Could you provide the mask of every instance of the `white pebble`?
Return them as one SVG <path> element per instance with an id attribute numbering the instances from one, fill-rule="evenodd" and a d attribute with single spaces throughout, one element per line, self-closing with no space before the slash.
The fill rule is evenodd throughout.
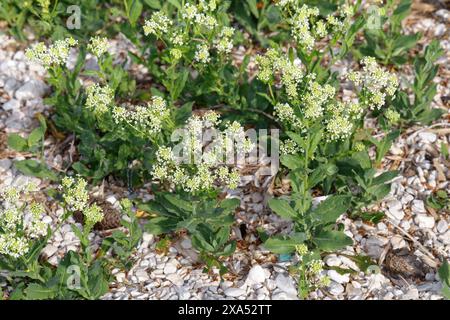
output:
<path id="1" fill-rule="evenodd" d="M 341 284 L 343 283 L 347 283 L 350 281 L 349 274 L 346 274 L 342 275 L 335 270 L 328 270 L 328 272 L 327 273 L 331 280 Z"/>
<path id="2" fill-rule="evenodd" d="M 421 228 L 428 228 L 430 229 L 434 227 L 435 223 L 435 221 L 433 217 L 425 214 L 417 214 L 414 220 L 415 220 L 416 224 Z"/>

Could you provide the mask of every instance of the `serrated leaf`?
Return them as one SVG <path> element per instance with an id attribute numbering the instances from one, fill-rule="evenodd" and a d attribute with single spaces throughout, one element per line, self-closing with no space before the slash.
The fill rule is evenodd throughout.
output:
<path id="1" fill-rule="evenodd" d="M 54 288 L 48 288 L 42 285 L 41 285 L 34 283 L 30 283 L 24 292 L 26 296 L 27 299 L 34 300 L 45 300 L 53 298 L 56 294 L 56 292 Z"/>
<path id="2" fill-rule="evenodd" d="M 270 199 L 268 203 L 270 208 L 282 218 L 291 220 L 297 218 L 298 215 L 296 211 L 292 208 L 287 200 L 281 199 Z"/>
<path id="3" fill-rule="evenodd" d="M 141 15 L 143 6 L 140 0 L 132 0 L 131 6 L 130 6 L 129 10 L 128 15 L 130 22 L 131 25 L 134 26 Z"/>
<path id="4" fill-rule="evenodd" d="M 7 142 L 9 147 L 10 148 L 20 152 L 26 151 L 28 148 L 28 144 L 27 140 L 23 138 L 19 135 L 15 133 L 13 133 L 9 135 L 8 136 Z"/>
<path id="5" fill-rule="evenodd" d="M 301 244 L 306 241 L 306 235 L 303 233 L 296 233 L 289 236 L 282 236 L 280 235 L 271 237 L 264 242 L 264 247 L 268 250 L 274 253 L 281 254 L 285 254 L 294 252 L 296 246 Z"/>
<path id="6" fill-rule="evenodd" d="M 165 233 L 175 230 L 177 225 L 177 220 L 166 217 L 157 217 L 155 218 L 149 219 L 148 223 L 144 225 L 144 229 L 151 234 L 155 235 L 159 235 Z"/>
<path id="7" fill-rule="evenodd" d="M 317 246 L 320 250 L 325 251 L 329 251 L 329 252 L 337 250 L 353 244 L 352 239 L 340 231 L 328 230 L 327 231 L 323 231 L 313 236 L 313 241 Z"/>
<path id="8" fill-rule="evenodd" d="M 281 162 L 283 166 L 284 166 L 291 170 L 294 170 L 300 167 L 301 166 L 301 162 L 299 156 L 291 155 L 282 155 L 280 159 Z"/>
<path id="9" fill-rule="evenodd" d="M 56 174 L 41 163 L 35 160 L 30 159 L 26 159 L 28 160 L 16 161 L 14 164 L 17 169 L 24 174 L 30 176 L 32 176 L 43 179 L 49 179 L 53 181 L 59 180 Z"/>
<path id="10" fill-rule="evenodd" d="M 38 127 L 33 130 L 28 137 L 28 141 L 27 141 L 29 148 L 33 147 L 34 146 L 41 141 L 44 137 L 45 132 L 42 127 Z"/>
<path id="11" fill-rule="evenodd" d="M 334 196 L 329 197 L 325 200 L 318 204 L 318 205 L 310 214 L 312 220 L 319 224 L 324 224 L 335 223 L 340 216 L 347 211 L 350 205 L 350 196 L 342 195 Z"/>

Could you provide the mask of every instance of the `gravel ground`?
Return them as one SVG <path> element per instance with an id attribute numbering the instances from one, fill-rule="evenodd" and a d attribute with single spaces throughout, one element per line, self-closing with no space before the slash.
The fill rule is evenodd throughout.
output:
<path id="1" fill-rule="evenodd" d="M 378 206 L 387 216 L 376 225 L 341 217 L 348 235 L 354 239 L 354 245 L 324 258 L 326 266 L 349 270 L 342 275 L 334 270 L 326 271 L 332 280 L 330 286 L 312 293 L 310 299 L 442 299 L 436 271 L 438 262 L 450 256 L 450 212 L 437 212 L 425 206 L 424 200 L 437 189 L 449 189 L 450 175 L 449 162 L 440 156 L 441 143 L 450 144 L 450 114 L 427 127 L 414 127 L 407 130 L 393 145 L 380 170 L 397 169 L 400 173 L 393 183 L 390 195 Z M 135 264 L 128 273 L 113 269 L 115 279 L 104 299 L 297 299 L 296 281 L 286 272 L 292 261 L 280 262 L 282 258 L 267 251 L 261 246 L 255 231 L 260 226 L 271 232 L 286 230 L 290 225 L 270 212 L 265 203 L 272 195 L 288 192 L 288 181 L 275 186 L 270 178 L 259 175 L 256 168 L 245 168 L 246 174 L 239 189 L 228 193 L 241 199 L 241 205 L 236 215 L 236 226 L 233 231 L 238 243 L 238 251 L 226 261 L 231 273 L 221 282 L 217 273 L 206 274 L 198 262 L 198 255 L 191 247 L 190 240 L 184 236 L 175 238 L 167 253 L 158 253 L 155 248 L 158 238 L 146 233 L 134 257 Z M 24 48 L 8 36 L 0 35 L 0 189 L 10 185 L 19 185 L 31 179 L 20 174 L 13 166 L 13 161 L 29 158 L 28 154 L 19 154 L 6 148 L 6 134 L 13 132 L 27 133 L 37 126 L 36 114 L 48 114 L 49 109 L 42 100 L 50 88 L 42 81 L 46 70 L 25 60 Z M 450 16 L 449 11 L 442 9 L 423 19 L 414 19 L 406 28 L 407 32 L 424 32 L 426 44 L 431 37 L 439 37 L 447 54 L 439 62 L 441 66 L 437 79 L 438 91 L 433 103 L 437 107 L 449 107 L 444 105 L 450 95 L 449 77 L 450 45 L 445 22 Z M 70 228 L 70 220 L 50 240 L 43 253 L 54 265 L 68 250 L 78 250 L 78 241 Z M 45 143 L 45 154 L 48 165 L 61 172 L 65 172 L 73 146 L 69 136 L 62 144 L 49 135 Z M 103 186 L 94 190 L 113 205 L 118 205 L 117 200 L 128 195 L 124 189 L 105 182 Z M 380 268 L 380 272 L 366 274 L 347 256 L 356 254 L 368 254 Z M 47 202 L 51 214 L 45 222 L 56 225 L 63 211 L 55 203 Z M 116 52 L 123 53 L 127 46 L 122 38 L 111 45 Z M 100 241 L 105 232 L 95 232 L 90 235 L 96 244 Z M 49 182 L 33 179 L 43 189 L 49 187 Z M 149 199 L 148 191 L 144 188 L 138 192 L 142 198 Z M 411 77 L 406 67 L 402 72 L 406 80 Z M 408 268 L 412 263 L 416 266 L 412 271 Z"/>

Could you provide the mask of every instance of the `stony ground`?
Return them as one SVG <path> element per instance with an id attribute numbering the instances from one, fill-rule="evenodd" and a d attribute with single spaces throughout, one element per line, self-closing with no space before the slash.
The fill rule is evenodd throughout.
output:
<path id="1" fill-rule="evenodd" d="M 436 269 L 439 261 L 450 256 L 450 212 L 438 212 L 426 206 L 424 200 L 437 189 L 450 190 L 450 163 L 441 156 L 441 143 L 450 144 L 450 113 L 428 127 L 414 127 L 407 130 L 395 143 L 386 157 L 380 170 L 397 169 L 400 173 L 393 183 L 390 195 L 378 206 L 387 216 L 376 225 L 341 217 L 348 235 L 354 239 L 354 245 L 323 259 L 328 267 L 347 269 L 348 273 L 341 274 L 333 270 L 326 271 L 332 280 L 330 286 L 312 293 L 311 299 L 442 299 Z M 266 204 L 271 195 L 288 192 L 288 181 L 275 182 L 268 177 L 260 176 L 257 168 L 243 168 L 246 174 L 239 189 L 228 195 L 241 198 L 241 205 L 236 215 L 236 225 L 232 233 L 238 241 L 238 251 L 226 261 L 230 272 L 222 282 L 217 274 L 204 273 L 196 252 L 192 248 L 188 237 L 180 235 L 175 238 L 167 252 L 160 252 L 155 248 L 158 239 L 146 233 L 134 257 L 135 264 L 128 273 L 113 269 L 115 279 L 105 299 L 297 299 L 296 281 L 286 272 L 292 261 L 272 254 L 262 247 L 256 235 L 257 228 L 262 227 L 271 232 L 284 230 L 290 226 L 269 211 Z M 45 71 L 39 66 L 27 62 L 24 56 L 24 47 L 5 35 L 0 34 L 0 188 L 10 185 L 19 185 L 30 179 L 20 174 L 14 167 L 13 162 L 32 156 L 14 152 L 6 148 L 6 134 L 13 132 L 27 133 L 37 126 L 36 114 L 50 112 L 43 99 L 50 88 L 42 81 Z M 437 107 L 448 108 L 450 63 L 450 44 L 445 21 L 449 20 L 450 12 L 443 9 L 427 14 L 427 19 L 417 19 L 412 16 L 406 27 L 407 32 L 422 31 L 425 35 L 424 44 L 432 38 L 441 38 L 440 42 L 447 54 L 439 62 L 441 66 L 437 79 L 438 91 L 433 103 Z M 66 172 L 73 153 L 73 137 L 69 136 L 59 142 L 50 134 L 45 143 L 45 157 L 49 166 L 60 172 Z M 53 237 L 43 252 L 54 265 L 68 250 L 76 250 L 79 242 L 68 225 L 75 221 L 69 221 Z M 117 200 L 128 195 L 125 189 L 106 181 L 94 191 L 116 206 Z M 349 257 L 356 254 L 369 255 L 379 267 L 369 274 L 362 272 Z M 46 218 L 47 223 L 56 224 L 63 211 L 53 203 L 47 203 L 52 215 Z M 119 39 L 112 46 L 121 53 L 126 47 L 123 40 Z M 107 232 L 96 232 L 91 235 L 97 244 Z M 43 190 L 49 186 L 48 182 L 34 179 Z M 149 199 L 149 192 L 144 188 L 138 192 L 141 197 Z M 411 77 L 406 67 L 402 72 L 406 80 Z"/>

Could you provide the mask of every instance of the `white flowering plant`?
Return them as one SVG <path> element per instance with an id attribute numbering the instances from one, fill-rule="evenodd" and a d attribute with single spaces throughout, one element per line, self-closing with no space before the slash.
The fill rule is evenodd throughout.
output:
<path id="1" fill-rule="evenodd" d="M 60 193 L 55 190 L 49 194 L 61 200 L 64 212 L 56 226 L 51 227 L 48 221 L 47 210 L 45 206 L 35 200 L 36 186 L 30 183 L 21 188 L 11 187 L 5 190 L 0 194 L 2 202 L 0 210 L 0 267 L 2 271 L 1 275 L 15 290 L 9 294 L 10 299 L 97 299 L 108 291 L 110 279 L 109 271 L 112 267 L 129 268 L 131 261 L 129 257 L 141 239 L 142 231 L 138 224 L 133 209 L 133 204 L 127 199 L 121 201 L 123 212 L 127 215 L 127 219 L 122 219 L 122 229 L 114 231 L 110 237 L 103 240 L 100 246 L 96 246 L 91 240 L 93 227 L 104 218 L 103 209 L 97 204 L 91 202 L 86 180 L 79 177 L 71 177 L 67 176 L 61 180 Z M 69 218 L 79 211 L 83 217 L 83 226 L 76 224 L 70 224 L 73 231 L 80 241 L 80 247 L 77 251 L 69 250 L 58 262 L 56 266 L 50 264 L 46 260 L 44 247 L 48 244 L 55 231 L 59 230 L 63 224 L 70 223 Z"/>
<path id="2" fill-rule="evenodd" d="M 10 299 L 58 299 L 77 298 L 94 299 L 105 293 L 108 288 L 107 274 L 105 271 L 106 259 L 94 259 L 90 248 L 88 236 L 93 225 L 102 218 L 101 210 L 96 204 L 88 205 L 88 198 L 85 181 L 66 177 L 63 181 L 63 201 L 66 209 L 61 220 L 56 226 L 52 227 L 44 217 L 49 217 L 46 213 L 46 207 L 34 199 L 33 193 L 37 191 L 37 186 L 30 183 L 21 188 L 11 187 L 2 193 L 3 207 L 0 213 L 0 268 L 8 271 L 6 280 L 13 285 L 14 290 L 10 295 Z M 79 237 L 82 247 L 80 252 L 69 251 L 56 267 L 52 266 L 42 258 L 45 247 L 55 231 L 59 229 L 75 209 L 82 210 L 87 220 L 84 230 L 80 231 L 77 226 L 73 225 L 73 229 Z M 70 268 L 78 267 L 80 271 L 80 282 L 78 286 L 70 287 Z"/>
<path id="3" fill-rule="evenodd" d="M 54 23 L 58 16 L 58 11 L 55 5 L 55 1 L 47 0 L 39 0 L 35 1 L 31 0 L 27 1 L 13 0 L 4 0 L 0 5 L 0 20 L 6 21 L 10 27 L 9 31 L 14 36 L 20 40 L 25 40 L 26 36 L 24 30 L 25 25 L 28 24 L 34 28 L 37 34 L 48 35 L 56 31 L 55 28 L 58 23 Z"/>
<path id="4" fill-rule="evenodd" d="M 29 38 L 31 29 L 36 38 L 49 37 L 56 39 L 64 38 L 71 35 L 80 39 L 87 38 L 98 30 L 103 28 L 112 33 L 118 32 L 108 23 L 118 18 L 124 19 L 128 18 L 122 7 L 124 1 L 107 1 L 103 0 L 93 1 L 79 1 L 75 3 L 67 0 L 3 0 L 0 4 L 0 20 L 5 21 L 9 27 L 5 30 L 20 41 L 25 41 Z"/>
<path id="5" fill-rule="evenodd" d="M 156 160 L 153 165 L 151 173 L 154 180 L 158 180 L 169 189 L 179 192 L 187 192 L 194 195 L 208 194 L 219 186 L 224 186 L 234 190 L 238 187 L 240 180 L 240 174 L 235 165 L 236 155 L 243 165 L 245 155 L 251 152 L 255 147 L 252 141 L 247 137 L 243 127 L 237 122 L 227 122 L 223 124 L 218 113 L 209 111 L 201 115 L 193 115 L 186 122 L 185 127 L 179 129 L 172 135 L 175 140 L 172 145 L 160 146 L 156 152 Z M 225 126 L 225 130 L 220 130 L 219 125 Z"/>
<path id="6" fill-rule="evenodd" d="M 295 251 L 298 261 L 289 268 L 290 273 L 297 277 L 298 287 L 298 294 L 301 299 L 306 299 L 311 292 L 320 288 L 328 286 L 331 282 L 331 279 L 326 275 L 324 275 L 324 264 L 319 253 L 316 251 L 310 251 L 305 244 L 300 244 L 295 247 Z"/>
<path id="7" fill-rule="evenodd" d="M 377 222 L 383 215 L 372 207 L 387 195 L 397 171 L 379 172 L 385 156 L 404 127 L 413 123 L 429 123 L 443 114 L 442 110 L 430 108 L 438 86 L 432 82 L 438 70 L 437 62 L 442 52 L 437 41 L 432 42 L 413 59 L 408 54 L 421 36 L 401 34 L 401 23 L 409 11 L 411 0 L 387 1 L 386 7 L 378 8 L 379 26 L 375 29 L 371 14 L 361 0 L 319 1 L 282 0 L 169 0 L 84 1 L 81 5 L 85 29 L 68 34 L 56 26 L 65 1 L 39 0 L 22 2 L 6 0 L 0 4 L 0 18 L 5 17 L 14 34 L 23 37 L 24 19 L 30 15 L 42 18 L 43 34 L 52 34 L 52 42 L 37 42 L 26 51 L 27 59 L 44 67 L 51 92 L 44 102 L 53 107 L 52 115 L 27 136 L 12 133 L 8 139 L 10 148 L 40 158 L 41 162 L 30 159 L 15 162 L 16 168 L 26 174 L 57 181 L 59 176 L 47 169 L 44 157 L 46 132 L 77 146 L 68 168 L 81 176 L 63 178 L 61 192 L 53 198 L 60 200 L 65 212 L 60 223 L 68 223 L 70 215 L 81 216 L 82 223 L 70 226 L 80 241 L 80 250 L 68 251 L 56 268 L 39 259 L 42 247 L 53 231 L 37 233 L 42 206 L 6 201 L 0 212 L 0 255 L 9 269 L 17 262 L 23 270 L 13 275 L 25 278 L 12 295 L 16 298 L 99 298 L 107 291 L 112 267 L 128 270 L 134 265 L 133 257 L 144 230 L 155 235 L 167 234 L 156 247 L 168 247 L 167 238 L 186 232 L 208 271 L 228 272 L 226 258 L 235 252 L 238 235 L 232 231 L 239 200 L 229 195 L 241 185 L 241 173 L 247 164 L 239 159 L 254 155 L 255 143 L 270 139 L 266 136 L 251 140 L 244 129 L 280 129 L 280 138 L 270 137 L 271 146 L 279 146 L 281 167 L 273 180 L 288 178 L 291 194 L 268 200 L 269 207 L 282 218 L 291 222 L 287 233 L 260 235 L 265 247 L 276 254 L 294 254 L 295 265 L 289 270 L 298 277 L 299 297 L 304 298 L 312 291 L 328 284 L 329 279 L 324 276 L 321 255 L 350 246 L 352 241 L 343 230 L 341 215 Z M 119 182 L 133 195 L 135 187 L 146 187 L 153 199 L 147 202 L 135 201 L 148 219 L 142 227 L 130 200 L 123 200 L 121 226 L 101 241 L 91 241 L 96 229 L 105 219 L 103 209 L 89 194 L 88 181 L 99 182 L 107 177 Z M 399 66 L 413 61 L 415 77 L 414 83 L 407 83 L 394 72 Z M 67 272 L 73 265 L 80 269 L 80 285 L 69 289 Z M 124 56 L 122 50 L 123 36 L 129 52 Z M 24 9 L 20 19 L 16 17 L 19 8 Z M 114 37 L 115 47 L 105 34 Z M 90 24 L 94 16 L 101 21 Z M 374 127 L 366 126 L 369 119 Z"/>
<path id="8" fill-rule="evenodd" d="M 130 200 L 125 198 L 120 203 L 122 211 L 126 214 L 121 220 L 122 229 L 113 231 L 110 237 L 103 239 L 101 248 L 103 252 L 112 252 L 112 259 L 109 263 L 115 266 L 128 270 L 132 267 L 134 261 L 132 258 L 132 254 L 136 252 L 137 246 L 142 239 L 142 229 L 137 218 L 136 213 L 133 209 L 133 204 Z"/>
<path id="9" fill-rule="evenodd" d="M 142 28 L 146 41 L 141 47 L 141 63 L 147 66 L 151 73 L 166 89 L 171 100 L 174 101 L 179 98 L 195 100 L 204 104 L 222 104 L 237 105 L 239 87 L 236 85 L 236 81 L 243 82 L 238 68 L 233 62 L 232 56 L 236 45 L 240 41 L 241 35 L 232 25 L 232 18 L 227 12 L 229 3 L 225 1 L 185 1 L 176 6 L 171 3 L 165 3 L 160 10 L 152 13 L 145 21 Z"/>
<path id="10" fill-rule="evenodd" d="M 254 146 L 251 140 L 245 136 L 244 129 L 236 122 L 229 122 L 221 123 L 219 114 L 211 110 L 201 115 L 194 115 L 187 119 L 185 127 L 177 131 L 176 137 L 182 140 L 175 140 L 172 145 L 160 146 L 156 153 L 156 159 L 151 172 L 153 180 L 159 183 L 157 195 L 155 200 L 141 205 L 141 209 L 158 215 L 150 220 L 145 227 L 148 232 L 155 234 L 185 230 L 192 235 L 193 246 L 199 251 L 208 268 L 219 267 L 221 273 L 225 272 L 225 268 L 220 262 L 220 257 L 229 255 L 234 252 L 235 242 L 229 240 L 230 228 L 234 220 L 233 213 L 239 203 L 237 199 L 218 200 L 219 194 L 222 188 L 236 189 L 240 182 L 240 173 L 234 162 L 235 156 L 244 155 L 252 151 Z M 226 163 L 231 156 L 233 163 Z M 223 130 L 218 129 L 222 124 Z"/>
<path id="11" fill-rule="evenodd" d="M 106 38 L 97 36 L 82 44 L 71 38 L 58 41 L 48 47 L 41 43 L 30 48 L 26 54 L 30 60 L 38 62 L 46 68 L 49 75 L 48 80 L 53 86 L 53 93 L 45 102 L 55 107 L 55 115 L 53 119 L 57 128 L 73 133 L 79 141 L 78 150 L 81 158 L 72 166 L 78 173 L 98 180 L 111 173 L 118 173 L 125 177 L 129 174 L 132 161 L 143 161 L 144 155 L 153 144 L 165 142 L 162 132 L 167 126 L 171 130 L 175 125 L 171 117 L 172 113 L 170 108 L 161 96 L 152 96 L 147 103 L 133 103 L 138 101 L 135 82 L 125 70 L 122 65 L 115 62 L 116 57 L 108 52 L 109 44 Z M 71 45 L 78 51 L 77 61 L 73 67 L 67 66 Z M 98 64 L 98 69 L 86 69 L 87 51 Z M 180 108 L 182 113 L 187 109 Z"/>
<path id="12" fill-rule="evenodd" d="M 46 207 L 36 199 L 34 195 L 36 187 L 32 182 L 22 187 L 10 187 L 0 193 L 0 268 L 3 270 L 9 270 L 10 277 L 20 277 L 41 278 L 42 267 L 39 262 L 39 256 L 43 248 L 46 244 L 51 234 L 50 225 L 43 220 L 46 215 Z"/>
<path id="13" fill-rule="evenodd" d="M 292 234 L 270 238 L 264 243 L 267 248 L 281 253 L 292 252 L 295 244 L 305 243 L 311 248 L 323 251 L 329 251 L 339 249 L 351 244 L 351 239 L 336 228 L 335 221 L 351 207 L 354 211 L 354 215 L 362 214 L 362 203 L 368 204 L 382 199 L 387 193 L 390 187 L 387 182 L 396 176 L 396 171 L 374 179 L 375 170 L 372 166 L 377 165 L 399 133 L 398 131 L 389 132 L 398 120 L 399 114 L 385 105 L 390 104 L 398 88 L 398 81 L 396 76 L 380 67 L 372 57 L 366 57 L 361 60 L 362 69 L 345 74 L 343 78 L 353 84 L 352 96 L 345 100 L 340 97 L 339 87 L 332 77 L 322 78 L 309 70 L 295 56 L 294 50 L 284 53 L 276 49 L 269 49 L 265 54 L 257 57 L 258 71 L 257 78 L 268 85 L 267 99 L 273 106 L 273 116 L 285 134 L 280 137 L 281 164 L 288 169 L 292 188 L 292 195 L 289 200 L 273 199 L 269 204 L 272 209 L 282 217 L 293 221 L 294 229 Z M 369 115 L 379 117 L 387 132 L 386 137 L 379 141 L 366 134 L 364 127 L 364 118 Z M 364 159 L 361 169 L 362 177 L 346 167 L 348 158 L 353 158 L 357 165 Z M 327 200 L 315 208 L 313 204 L 312 194 L 314 190 L 328 196 Z M 374 162 L 368 155 L 367 150 L 371 143 L 377 147 L 377 158 Z M 367 213 L 363 217 L 369 219 L 379 219 L 378 213 Z M 362 183 L 359 189 L 346 188 L 345 181 L 350 185 Z M 381 115 L 391 120 L 390 127 Z"/>

